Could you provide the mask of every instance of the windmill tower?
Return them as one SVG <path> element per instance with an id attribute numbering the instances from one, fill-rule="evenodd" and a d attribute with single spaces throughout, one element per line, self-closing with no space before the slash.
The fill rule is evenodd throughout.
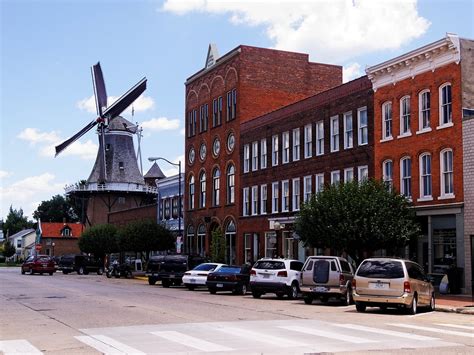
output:
<path id="1" fill-rule="evenodd" d="M 117 211 L 137 207 L 151 202 L 156 196 L 156 187 L 147 186 L 138 165 L 134 147 L 133 136 L 140 132 L 140 128 L 119 115 L 141 95 L 146 88 L 146 78 L 144 78 L 108 107 L 105 85 L 100 64 L 98 63 L 92 67 L 92 76 L 98 117 L 70 138 L 56 147 L 56 156 L 71 144 L 96 126 L 99 140 L 99 147 L 96 160 L 89 177 L 85 182 L 66 187 L 66 193 L 82 202 L 83 206 L 82 222 L 87 226 L 108 223 L 108 214 Z"/>

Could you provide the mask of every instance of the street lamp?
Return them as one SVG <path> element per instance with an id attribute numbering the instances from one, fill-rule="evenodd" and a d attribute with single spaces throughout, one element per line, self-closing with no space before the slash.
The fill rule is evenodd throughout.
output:
<path id="1" fill-rule="evenodd" d="M 178 185 L 179 183 L 178 190 L 179 197 L 178 206 L 178 236 L 181 236 L 181 223 L 182 205 L 181 184 L 181 161 L 178 161 L 178 163 L 174 163 L 165 158 L 161 157 L 150 157 L 147 159 L 151 162 L 154 162 L 160 160 L 166 161 L 168 163 L 174 166 L 178 166 Z M 157 204 L 159 209 L 159 205 L 160 201 L 158 199 Z"/>
<path id="2" fill-rule="evenodd" d="M 52 242 L 52 256 L 54 256 L 54 252 L 55 242 Z"/>

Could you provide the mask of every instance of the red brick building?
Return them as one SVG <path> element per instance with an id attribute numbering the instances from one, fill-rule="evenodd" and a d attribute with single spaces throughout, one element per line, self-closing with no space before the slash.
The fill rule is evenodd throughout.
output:
<path id="1" fill-rule="evenodd" d="M 41 247 L 40 253 L 53 256 L 60 256 L 64 254 L 77 253 L 81 253 L 78 245 L 78 241 L 82 233 L 84 226 L 79 223 L 65 223 L 42 222 L 41 225 L 42 230 Z"/>
<path id="2" fill-rule="evenodd" d="M 243 255 L 235 253 L 243 248 L 242 234 L 238 230 L 237 221 L 241 212 L 241 179 L 240 133 L 242 124 L 266 113 L 341 84 L 342 80 L 342 67 L 308 62 L 308 55 L 246 46 L 240 46 L 218 58 L 216 49 L 212 44 L 209 49 L 205 68 L 188 78 L 186 82 L 186 138 L 185 143 L 186 165 L 184 201 L 185 217 L 185 251 L 207 254 L 209 250 L 211 230 L 221 228 L 226 237 L 228 262 L 243 262 Z"/>
<path id="3" fill-rule="evenodd" d="M 466 71 L 466 60 L 474 54 L 461 50 L 460 40 L 457 36 L 448 34 L 445 38 L 369 68 L 366 71 L 373 84 L 374 92 L 374 135 L 375 177 L 383 179 L 391 184 L 400 193 L 412 199 L 422 225 L 422 234 L 416 247 L 407 252 L 407 256 L 425 265 L 428 272 L 444 273 L 450 263 L 455 263 L 458 267 L 465 268 L 464 217 L 463 150 L 463 96 L 472 95 L 472 58 L 470 62 L 471 70 L 469 75 Z M 466 87 L 467 81 L 471 81 L 471 92 L 467 94 Z"/>
<path id="4" fill-rule="evenodd" d="M 293 230 L 293 225 L 301 204 L 327 184 L 363 179 L 374 175 L 373 156 L 373 95 L 371 81 L 365 76 L 244 123 L 241 128 L 240 146 L 241 164 L 241 191 L 239 229 L 237 254 L 244 257 L 243 262 L 251 262 L 263 257 L 283 256 L 304 261 L 308 255 L 314 255 L 314 250 L 306 250 Z"/>

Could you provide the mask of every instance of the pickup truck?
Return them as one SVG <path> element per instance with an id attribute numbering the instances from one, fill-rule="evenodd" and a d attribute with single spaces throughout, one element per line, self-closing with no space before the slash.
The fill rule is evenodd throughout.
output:
<path id="1" fill-rule="evenodd" d="M 180 286 L 182 282 L 182 278 L 185 272 L 206 261 L 206 259 L 200 256 L 182 255 L 168 255 L 164 256 L 160 255 L 161 256 L 151 256 L 147 264 L 146 274 L 148 277 L 148 281 L 150 285 L 154 285 L 157 281 L 161 280 L 162 286 L 166 288 L 172 285 Z"/>
<path id="2" fill-rule="evenodd" d="M 62 271 L 64 275 L 72 272 L 76 272 L 80 275 L 86 275 L 91 272 L 95 272 L 99 275 L 102 275 L 104 271 L 102 260 L 89 256 L 85 255 L 77 254 L 68 254 L 63 256 L 59 259 L 58 266 L 58 270 Z"/>

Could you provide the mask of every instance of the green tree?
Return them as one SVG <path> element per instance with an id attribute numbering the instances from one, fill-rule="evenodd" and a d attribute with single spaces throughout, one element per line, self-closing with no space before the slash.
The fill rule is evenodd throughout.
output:
<path id="1" fill-rule="evenodd" d="M 216 228 L 218 229 L 213 230 L 211 234 L 212 234 L 211 245 L 211 259 L 213 262 L 220 263 L 225 263 L 225 251 L 226 253 L 225 244 L 225 240 L 221 228 Z"/>
<path id="2" fill-rule="evenodd" d="M 48 222 L 62 222 L 64 218 L 69 222 L 75 222 L 79 221 L 78 215 L 80 212 L 77 208 L 75 203 L 68 197 L 64 197 L 60 195 L 54 195 L 51 199 L 46 201 L 42 201 L 33 214 L 33 218 L 37 219 L 41 218 L 41 221 Z"/>
<path id="3" fill-rule="evenodd" d="M 410 202 L 394 190 L 390 191 L 382 181 L 368 180 L 361 183 L 354 181 L 349 183 L 327 186 L 320 192 L 312 197 L 307 203 L 303 204 L 295 224 L 295 230 L 305 244 L 312 247 L 329 248 L 336 252 L 346 250 L 349 254 L 360 258 L 362 251 L 374 251 L 380 249 L 386 249 L 393 254 L 397 248 L 407 245 L 410 240 L 419 234 L 420 229 Z"/>
<path id="4" fill-rule="evenodd" d="M 4 236 L 10 235 L 10 236 L 18 232 L 28 228 L 32 228 L 35 224 L 31 221 L 28 221 L 26 216 L 23 216 L 23 211 L 21 208 L 17 210 L 10 206 L 9 212 L 5 221 L 3 225 Z"/>
<path id="5" fill-rule="evenodd" d="M 117 229 L 114 225 L 106 224 L 99 225 L 96 225 L 89 228 L 84 231 L 79 239 L 79 247 L 82 252 L 94 254 L 95 257 L 104 260 L 106 254 L 118 252 L 119 251 L 118 240 L 118 234 Z"/>
<path id="6" fill-rule="evenodd" d="M 2 253 L 5 258 L 9 258 L 13 256 L 16 252 L 16 248 L 14 246 L 10 241 L 6 241 L 3 246 L 3 248 Z"/>
<path id="7" fill-rule="evenodd" d="M 129 223 L 119 231 L 119 246 L 121 251 L 131 251 L 142 254 L 147 262 L 151 251 L 161 251 L 173 249 L 175 246 L 175 238 L 171 232 L 168 229 L 152 220 L 147 219 Z"/>

